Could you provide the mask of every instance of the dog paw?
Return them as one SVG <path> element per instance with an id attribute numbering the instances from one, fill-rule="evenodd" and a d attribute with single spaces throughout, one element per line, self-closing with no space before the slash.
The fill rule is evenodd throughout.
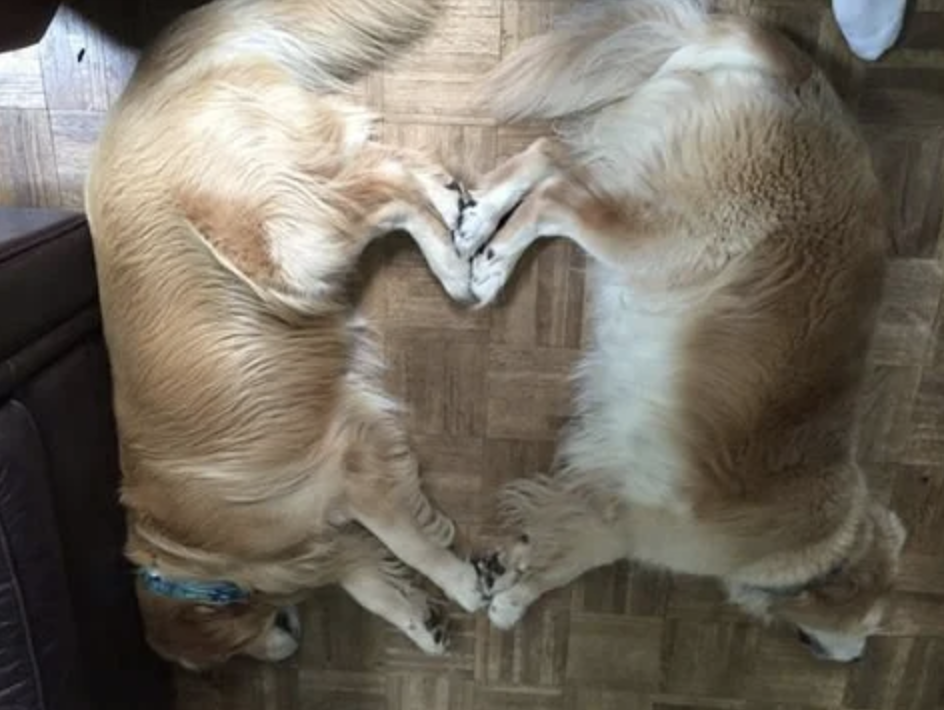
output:
<path id="1" fill-rule="evenodd" d="M 273 662 L 278 662 L 286 659 L 295 654 L 299 647 L 299 641 L 289 632 L 278 627 L 272 627 L 269 631 L 265 638 L 263 649 L 263 659 Z"/>
<path id="2" fill-rule="evenodd" d="M 446 591 L 449 596 L 461 607 L 467 612 L 472 613 L 482 608 L 487 604 L 488 600 L 480 582 L 479 574 L 475 566 L 471 562 L 462 565 L 456 578 Z"/>
<path id="3" fill-rule="evenodd" d="M 401 629 L 421 651 L 428 655 L 437 656 L 443 655 L 448 650 L 448 619 L 442 607 L 442 603 L 417 593 L 415 618 Z"/>
<path id="4" fill-rule="evenodd" d="M 487 305 L 495 300 L 508 280 L 514 265 L 514 260 L 509 254 L 505 254 L 505 249 L 500 245 L 490 245 L 473 259 L 471 267 L 471 291 L 479 306 Z"/>
<path id="5" fill-rule="evenodd" d="M 300 641 L 302 634 L 302 625 L 300 615 L 296 606 L 292 605 L 279 610 L 276 616 L 275 625 L 290 634 L 296 641 Z"/>
<path id="6" fill-rule="evenodd" d="M 428 614 L 424 624 L 424 629 L 428 632 L 431 643 L 429 647 L 426 651 L 432 655 L 442 655 L 448 648 L 448 618 L 443 608 L 436 606 L 430 606 L 428 609 Z"/>
<path id="7" fill-rule="evenodd" d="M 451 233 L 454 233 L 460 222 L 465 189 L 455 179 L 438 177 L 423 177 L 427 193 L 436 211 Z"/>
<path id="8" fill-rule="evenodd" d="M 498 220 L 485 203 L 478 201 L 470 195 L 468 200 L 463 204 L 456 229 L 453 230 L 453 240 L 457 253 L 464 258 L 470 258 L 490 239 L 498 225 Z"/>
<path id="9" fill-rule="evenodd" d="M 496 595 L 491 601 L 488 608 L 488 614 L 490 622 L 499 629 L 508 630 L 520 621 L 527 609 L 527 603 L 517 592 L 517 588 L 514 587 Z"/>
<path id="10" fill-rule="evenodd" d="M 530 566 L 531 550 L 529 535 L 521 534 L 518 538 L 508 543 L 500 550 L 474 556 L 472 561 L 479 575 L 480 583 L 486 596 L 490 599 L 507 590 L 517 584 L 527 572 Z"/>
<path id="11" fill-rule="evenodd" d="M 446 292 L 453 301 L 460 304 L 468 304 L 475 303 L 477 299 L 472 288 L 470 270 L 471 266 L 468 261 L 464 261 L 455 268 L 450 268 L 442 273 L 437 274 L 440 282 Z"/>

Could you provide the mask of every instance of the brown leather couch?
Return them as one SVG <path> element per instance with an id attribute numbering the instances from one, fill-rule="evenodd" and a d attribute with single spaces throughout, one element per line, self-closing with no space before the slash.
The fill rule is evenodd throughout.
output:
<path id="1" fill-rule="evenodd" d="M 0 0 L 0 52 L 17 49 L 31 45 L 39 41 L 45 32 L 60 4 L 59 0 Z"/>
<path id="2" fill-rule="evenodd" d="M 0 710 L 163 710 L 173 706 L 170 670 L 151 652 L 144 641 L 133 588 L 132 573 L 122 555 L 125 522 L 116 496 L 119 474 L 107 357 L 100 328 L 93 257 L 87 224 L 81 216 L 57 211 L 0 208 Z"/>
<path id="3" fill-rule="evenodd" d="M 156 37 L 159 32 L 183 13 L 205 3 L 210 0 L 69 0 L 63 3 L 59 0 L 0 0 L 0 52 L 22 48 L 37 43 L 47 30 L 58 7 L 64 4 L 80 14 L 89 22 L 118 42 L 133 48 L 141 49 Z"/>

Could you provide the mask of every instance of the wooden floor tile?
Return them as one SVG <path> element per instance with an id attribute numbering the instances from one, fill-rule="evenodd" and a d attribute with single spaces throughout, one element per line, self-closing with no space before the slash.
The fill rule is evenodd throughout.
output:
<path id="1" fill-rule="evenodd" d="M 46 102 L 39 51 L 36 45 L 19 50 L 0 54 L 0 108 L 19 109 L 45 109 Z"/>

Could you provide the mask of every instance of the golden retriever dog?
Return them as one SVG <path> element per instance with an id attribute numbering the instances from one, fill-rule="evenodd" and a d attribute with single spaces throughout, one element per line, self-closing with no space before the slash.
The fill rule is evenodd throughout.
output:
<path id="1" fill-rule="evenodd" d="M 485 602 L 475 567 L 449 550 L 455 527 L 422 494 L 416 462 L 395 405 L 382 391 L 378 359 L 343 287 L 368 242 L 396 230 L 410 233 L 448 294 L 461 301 L 470 295 L 470 262 L 457 255 L 452 238 L 463 198 L 456 183 L 432 159 L 380 144 L 372 136 L 372 117 L 350 95 L 351 82 L 425 33 L 439 13 L 438 0 L 220 0 L 184 16 L 143 58 L 128 88 L 111 113 L 97 147 L 86 193 L 98 267 L 105 331 L 111 359 L 128 525 L 127 555 L 138 568 L 138 594 L 149 642 L 160 654 L 199 670 L 238 654 L 278 661 L 298 647 L 291 606 L 314 587 L 336 582 L 364 607 L 391 622 L 429 654 L 444 650 L 442 620 L 407 574 L 407 567 L 422 573 L 467 611 Z"/>
<path id="2" fill-rule="evenodd" d="M 484 304 L 496 296 L 523 252 L 539 237 L 565 237 L 580 245 L 593 260 L 594 336 L 577 374 L 576 417 L 563 438 L 552 475 L 515 482 L 500 499 L 515 534 L 485 565 L 493 575 L 489 617 L 499 627 L 511 627 L 539 595 L 624 556 L 679 572 L 719 578 L 735 601 L 759 616 L 790 622 L 818 657 L 846 661 L 857 658 L 881 621 L 905 534 L 897 517 L 871 497 L 855 456 L 857 398 L 883 279 L 885 227 L 881 194 L 864 142 L 822 73 L 786 39 L 743 18 L 716 15 L 694 0 L 633 0 L 583 5 L 551 32 L 528 42 L 498 67 L 483 91 L 500 120 L 558 119 L 556 138 L 540 140 L 484 178 L 457 234 L 464 254 L 475 254 L 472 289 Z"/>

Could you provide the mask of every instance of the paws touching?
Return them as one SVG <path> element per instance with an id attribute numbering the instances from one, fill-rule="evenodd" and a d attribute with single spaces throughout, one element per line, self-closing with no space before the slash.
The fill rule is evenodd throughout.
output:
<path id="1" fill-rule="evenodd" d="M 458 193 L 459 215 L 452 234 L 454 246 L 460 257 L 470 260 L 493 235 L 498 226 L 501 215 L 489 206 L 488 202 L 477 198 L 467 188 L 455 180 L 447 186 Z"/>
<path id="2" fill-rule="evenodd" d="M 488 613 L 491 623 L 500 629 L 509 629 L 519 621 L 526 611 L 534 596 L 524 577 L 529 567 L 531 547 L 529 537 L 523 534 L 517 541 L 499 551 L 475 557 L 473 561 L 489 603 Z"/>
<path id="3" fill-rule="evenodd" d="M 462 208 L 458 224 L 453 233 L 454 246 L 461 257 L 470 258 L 491 238 L 497 226 L 497 222 L 490 218 L 486 205 L 471 198 Z"/>
<path id="4" fill-rule="evenodd" d="M 501 561 L 501 553 L 494 552 L 489 554 L 478 556 L 473 556 L 472 562 L 479 576 L 480 584 L 485 595 L 490 598 L 493 592 L 496 582 L 501 576 L 505 574 L 506 570 Z"/>
<path id="5" fill-rule="evenodd" d="M 458 258 L 468 265 L 471 271 L 469 285 L 470 295 L 480 307 L 494 301 L 507 281 L 519 256 L 510 245 L 495 243 L 489 244 L 508 215 L 487 196 L 483 198 L 474 195 L 458 182 L 454 181 L 446 186 L 458 196 L 458 216 L 452 232 L 453 245 Z"/>

